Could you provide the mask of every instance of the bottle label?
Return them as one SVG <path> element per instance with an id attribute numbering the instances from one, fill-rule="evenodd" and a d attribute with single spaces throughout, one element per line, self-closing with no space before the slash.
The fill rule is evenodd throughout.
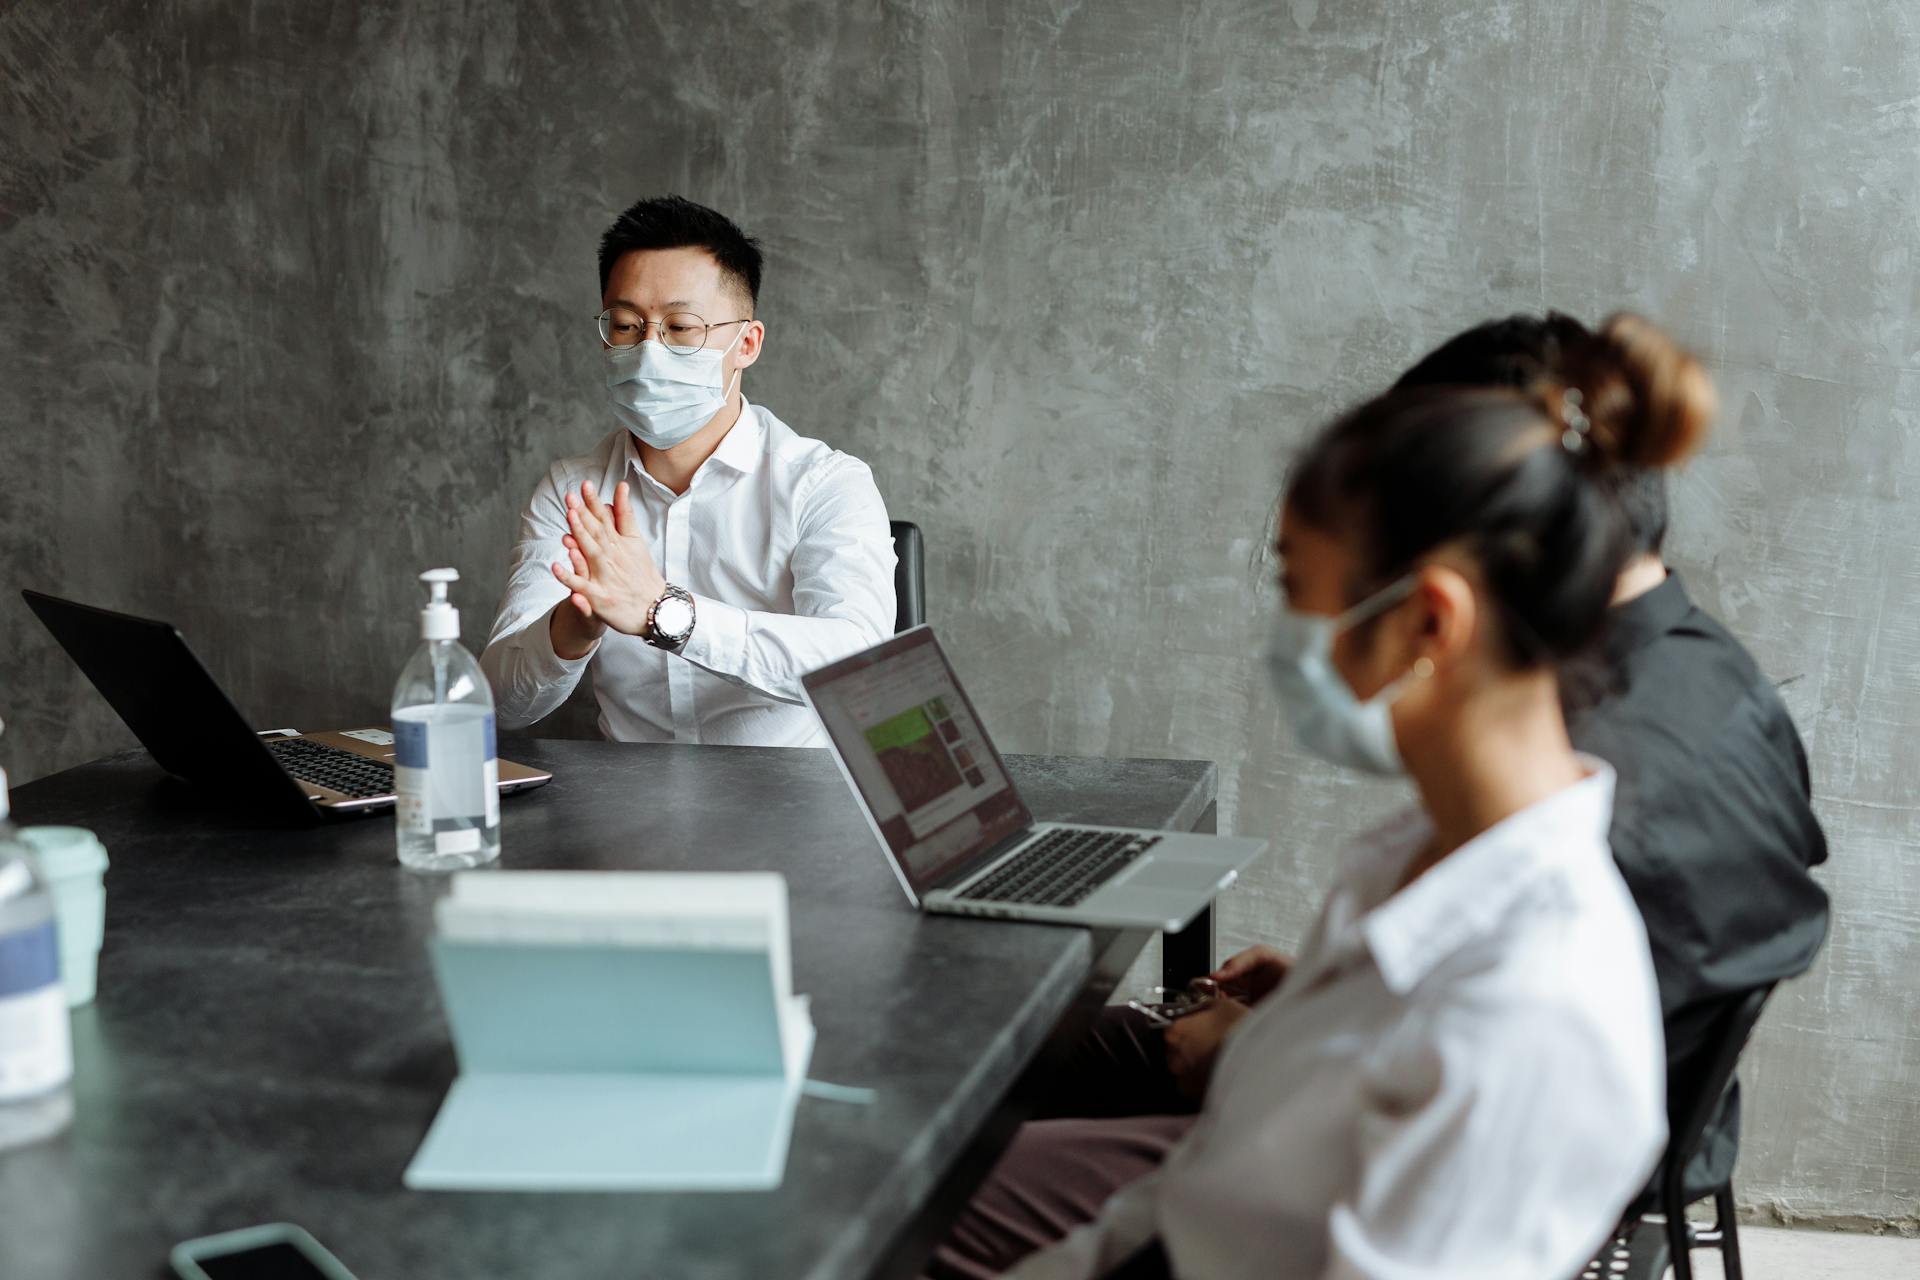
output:
<path id="1" fill-rule="evenodd" d="M 484 822 L 487 829 L 499 825 L 499 809 L 498 771 L 495 717 L 490 713 L 484 720 L 483 756 Z"/>
<path id="2" fill-rule="evenodd" d="M 396 720 L 393 725 L 396 798 L 396 820 L 400 831 L 406 834 L 431 835 L 432 817 L 429 806 L 428 783 L 428 725 L 423 721 Z"/>
<path id="3" fill-rule="evenodd" d="M 476 816 L 487 830 L 499 823 L 498 773 L 495 718 L 490 714 L 476 720 L 435 725 L 428 721 L 396 719 L 394 726 L 394 757 L 397 825 L 403 834 L 436 837 L 439 852 L 466 852 L 465 841 L 479 847 L 479 835 L 472 822 Z M 477 759 L 478 772 L 469 772 L 467 763 Z M 439 759 L 438 778 L 432 765 Z"/>
<path id="4" fill-rule="evenodd" d="M 64 991 L 59 979 L 57 934 L 52 920 L 0 937 L 0 1103 L 45 1093 L 70 1079 L 72 1069 L 70 1030 Z"/>

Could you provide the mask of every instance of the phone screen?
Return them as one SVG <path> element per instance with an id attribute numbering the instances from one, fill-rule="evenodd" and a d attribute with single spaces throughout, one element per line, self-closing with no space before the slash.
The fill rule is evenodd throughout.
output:
<path id="1" fill-rule="evenodd" d="M 198 1258 L 196 1262 L 210 1280 L 332 1280 L 329 1276 L 292 1244 L 282 1241 L 236 1252 Z"/>

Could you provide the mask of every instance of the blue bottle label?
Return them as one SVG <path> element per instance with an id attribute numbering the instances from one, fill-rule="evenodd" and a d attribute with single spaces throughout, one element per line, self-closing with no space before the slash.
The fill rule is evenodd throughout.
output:
<path id="1" fill-rule="evenodd" d="M 54 921 L 0 935 L 0 1105 L 41 1095 L 68 1082 L 72 1073 L 71 1041 L 65 992 L 58 975 L 58 946 Z"/>
<path id="2" fill-rule="evenodd" d="M 428 760 L 428 725 L 423 721 L 396 720 L 393 726 L 395 754 L 394 761 L 396 766 L 403 768 L 426 769 Z"/>
<path id="3" fill-rule="evenodd" d="M 442 837 L 444 827 L 455 827 L 458 840 L 473 834 L 476 815 L 488 830 L 498 825 L 497 725 L 492 711 L 477 717 L 440 723 L 396 717 L 394 726 L 396 819 L 402 835 Z M 436 734 L 442 739 L 437 749 L 429 745 Z M 471 770 L 477 754 L 478 770 Z"/>
<path id="4" fill-rule="evenodd" d="M 49 986 L 59 982 L 57 937 L 54 921 L 48 920 L 42 924 L 0 936 L 0 999 Z"/>

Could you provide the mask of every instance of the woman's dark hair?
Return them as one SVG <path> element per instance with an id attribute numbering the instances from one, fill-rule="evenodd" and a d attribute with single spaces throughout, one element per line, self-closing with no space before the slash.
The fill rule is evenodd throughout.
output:
<path id="1" fill-rule="evenodd" d="M 1564 354 L 1591 342 L 1594 335 L 1577 318 L 1552 310 L 1544 315 L 1518 313 L 1484 322 L 1452 336 L 1405 371 L 1395 383 L 1394 388 L 1441 385 L 1529 387 L 1538 380 L 1559 376 Z"/>
<path id="2" fill-rule="evenodd" d="M 703 205 L 672 194 L 642 200 L 627 208 L 604 234 L 599 249 L 600 286 L 604 293 L 614 265 L 626 252 L 691 247 L 706 250 L 718 263 L 723 279 L 742 295 L 750 313 L 757 302 L 762 270 L 762 255 L 756 242 L 724 215 Z"/>
<path id="3" fill-rule="evenodd" d="M 1707 434 L 1716 405 L 1713 387 L 1698 363 L 1651 322 L 1623 312 L 1561 348 L 1555 369 L 1513 386 L 1401 385 L 1332 422 L 1306 449 L 1289 476 L 1286 501 L 1299 518 L 1318 528 L 1356 537 L 1362 568 L 1354 598 L 1386 585 L 1442 545 L 1459 544 L 1475 559 L 1497 609 L 1500 638 L 1516 666 L 1535 667 L 1575 656 L 1597 635 L 1632 543 L 1618 495 L 1623 478 L 1675 464 L 1696 450 Z"/>
<path id="4" fill-rule="evenodd" d="M 1593 335 L 1577 318 L 1551 310 L 1543 316 L 1524 312 L 1488 321 L 1453 336 L 1418 361 L 1395 381 L 1395 388 L 1436 385 L 1529 387 L 1539 381 L 1561 379 L 1564 356 L 1591 342 Z M 1657 555 L 1661 553 L 1671 516 L 1664 472 L 1644 469 L 1622 473 L 1616 488 L 1635 552 Z"/>

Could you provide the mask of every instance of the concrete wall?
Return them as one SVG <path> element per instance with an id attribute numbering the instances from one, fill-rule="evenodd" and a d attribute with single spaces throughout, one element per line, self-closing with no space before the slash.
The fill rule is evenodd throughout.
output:
<path id="1" fill-rule="evenodd" d="M 1920 36 L 1912 10 L 1876 0 L 1511 3 L 806 3 L 443 0 L 277 7 L 208 0 L 114 7 L 21 0 L 0 11 L 0 580 L 174 618 L 260 723 L 316 725 L 377 717 L 411 640 L 419 568 L 459 564 L 469 639 L 484 633 L 516 511 L 544 463 L 608 429 L 597 384 L 595 236 L 636 195 L 675 189 L 733 212 L 768 244 L 768 350 L 749 388 L 794 424 L 870 460 L 894 510 L 928 530 L 932 608 L 1003 743 L 1014 750 L 1211 757 L 1222 764 L 1224 827 L 1273 836 L 1279 852 L 1223 908 L 1225 942 L 1298 938 L 1342 838 L 1398 799 L 1292 752 L 1253 661 L 1265 607 L 1254 562 L 1286 445 L 1455 327 L 1511 308 L 1644 309 L 1709 352 L 1727 404 L 1724 433 L 1679 485 L 1674 550 L 1696 593 L 1753 645 L 1804 726 L 1834 852 L 1835 935 L 1818 969 L 1775 1002 L 1752 1057 L 1742 1194 L 1784 1215 L 1913 1220 L 1920 1191 L 1920 776 L 1912 744 L 1920 730 L 1920 336 L 1915 336 Z M 6 759 L 27 779 L 131 741 L 16 600 L 0 597 L 0 703 Z"/>

